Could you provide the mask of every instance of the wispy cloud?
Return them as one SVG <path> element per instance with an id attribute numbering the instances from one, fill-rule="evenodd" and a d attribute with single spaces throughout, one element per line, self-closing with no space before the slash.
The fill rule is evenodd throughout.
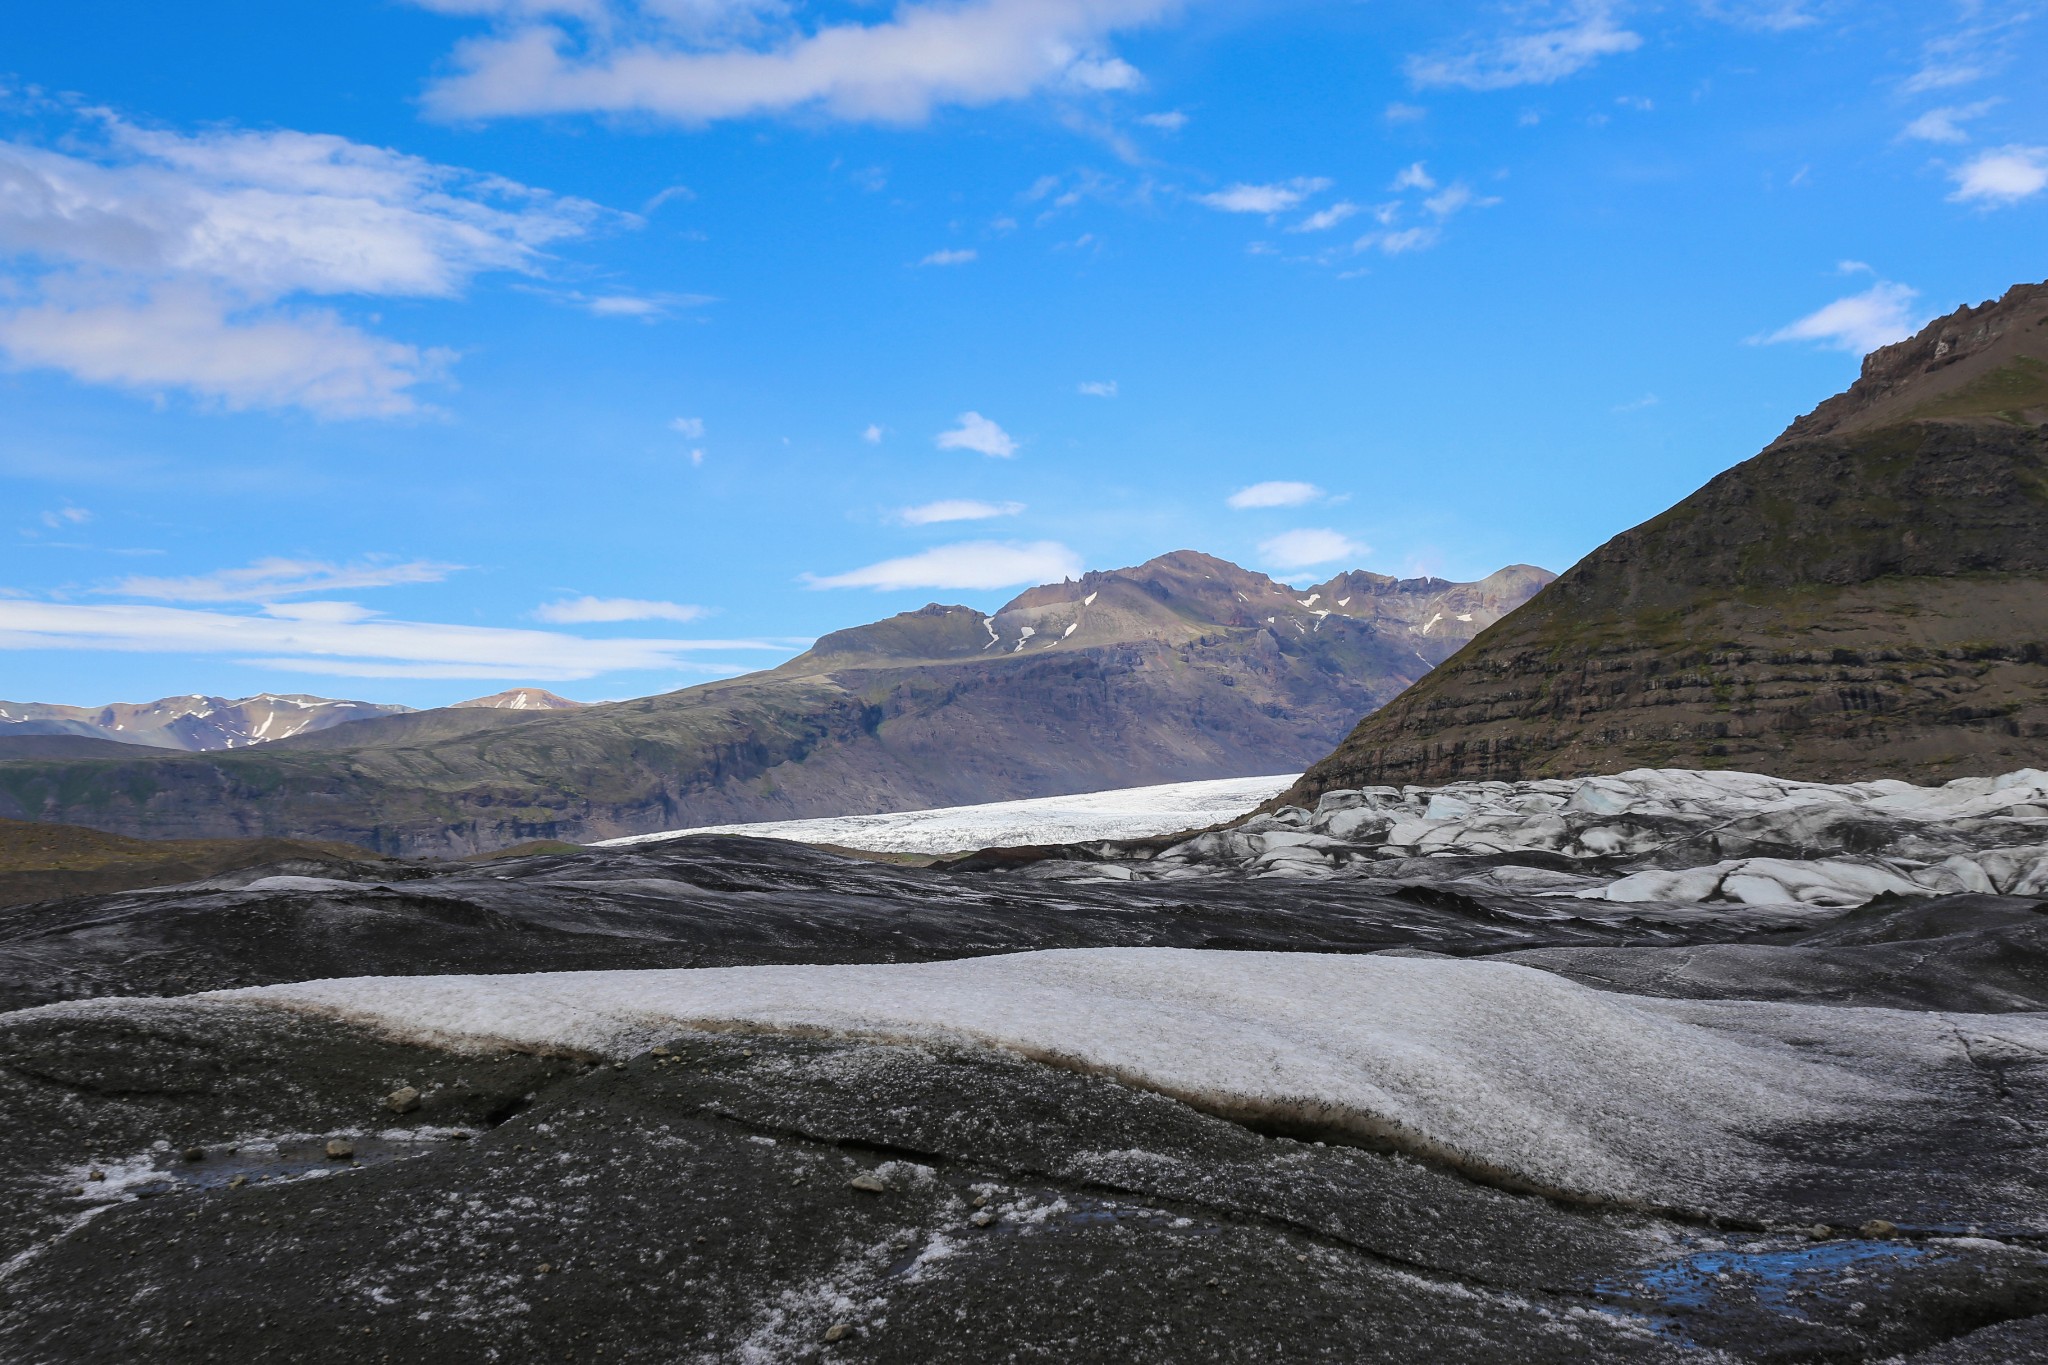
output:
<path id="1" fill-rule="evenodd" d="M 1138 122 L 1147 126 L 1167 132 L 1178 132 L 1186 126 L 1189 120 L 1184 112 L 1177 110 L 1152 113 L 1139 116 Z"/>
<path id="2" fill-rule="evenodd" d="M 1419 87 L 1455 87 L 1480 91 L 1553 83 L 1578 73 L 1605 57 L 1631 52 L 1642 46 L 1642 37 L 1618 24 L 1619 6 L 1610 0 L 1581 0 L 1552 10 L 1547 22 L 1504 34 L 1472 38 L 1457 49 L 1433 55 L 1409 57 L 1405 67 L 1409 79 Z"/>
<path id="3" fill-rule="evenodd" d="M 1307 198 L 1328 188 L 1331 183 L 1327 178 L 1298 177 L 1287 181 L 1263 184 L 1236 183 L 1220 191 L 1195 196 L 1196 201 L 1224 212 L 1271 215 L 1294 208 Z"/>
<path id="4" fill-rule="evenodd" d="M 463 566 L 424 560 L 403 561 L 370 559 L 349 564 L 272 557 L 258 560 L 248 566 L 183 577 L 128 577 L 98 591 L 102 594 L 181 602 L 271 602 L 305 595 L 440 582 Z"/>
<path id="5" fill-rule="evenodd" d="M 781 650 L 777 643 L 746 640 L 595 639 L 555 632 L 389 620 L 349 603 L 299 603 L 253 614 L 146 605 L 93 605 L 0 599 L 0 648 L 84 650 L 237 656 L 255 666 L 331 676 L 514 679 L 566 681 L 629 670 L 732 672 L 731 666 L 695 664 L 687 656 L 706 651 Z"/>
<path id="6" fill-rule="evenodd" d="M 1284 532 L 1261 543 L 1259 549 L 1263 562 L 1281 571 L 1309 568 L 1340 561 L 1356 562 L 1372 552 L 1369 547 L 1334 530 L 1324 528 L 1304 528 Z"/>
<path id="7" fill-rule="evenodd" d="M 669 428 L 689 440 L 701 440 L 706 433 L 706 426 L 702 417 L 690 416 L 680 416 L 670 420 Z"/>
<path id="8" fill-rule="evenodd" d="M 2005 207 L 2031 197 L 2048 187 L 2048 147 L 2011 145 L 1981 153 L 1952 173 L 1958 188 L 1949 196 L 1952 201 L 1974 204 L 1986 208 Z"/>
<path id="9" fill-rule="evenodd" d="M 928 254 L 916 262 L 920 266 L 953 266 L 974 262 L 978 257 L 978 252 L 970 247 L 958 249 L 941 249 Z"/>
<path id="10" fill-rule="evenodd" d="M 861 437 L 864 442 L 870 444 L 879 444 L 883 440 L 885 433 L 883 428 L 878 424 L 871 423 L 862 430 Z"/>
<path id="11" fill-rule="evenodd" d="M 1969 141 L 1969 134 L 1962 124 L 1982 117 L 1998 106 L 2000 100 L 1989 99 L 1966 105 L 1941 107 L 1929 110 L 1909 122 L 1901 132 L 1900 138 L 1946 144 L 1959 144 Z"/>
<path id="12" fill-rule="evenodd" d="M 1295 481 L 1266 481 L 1242 488 L 1232 493 L 1226 500 L 1228 506 L 1235 510 L 1302 506 L 1325 497 L 1324 490 L 1312 483 Z"/>
<path id="13" fill-rule="evenodd" d="M 799 7 L 778 4 L 560 3 L 495 3 L 490 0 L 423 0 L 434 7 L 497 18 L 499 31 L 461 43 L 453 57 L 457 71 L 428 89 L 429 110 L 460 119 L 564 113 L 645 113 L 690 124 L 808 110 L 844 120 L 907 123 L 922 121 L 936 106 L 983 106 L 1057 88 L 1094 92 L 1132 89 L 1140 73 L 1104 47 L 1113 34 L 1170 16 L 1179 0 L 965 0 L 961 3 L 901 2 L 877 22 L 841 21 L 802 27 Z"/>
<path id="14" fill-rule="evenodd" d="M 1078 385 L 1078 392 L 1084 395 L 1105 398 L 1116 398 L 1119 391 L 1117 382 L 1113 380 L 1106 381 L 1084 381 Z"/>
<path id="15" fill-rule="evenodd" d="M 1391 182 L 1390 189 L 1396 192 L 1403 192 L 1412 189 L 1427 191 L 1434 191 L 1437 187 L 1437 182 L 1428 172 L 1424 162 L 1417 161 L 1399 172 Z"/>
<path id="16" fill-rule="evenodd" d="M 0 140 L 0 253 L 16 266 L 0 303 L 0 349 L 14 365 L 61 369 L 87 382 L 160 393 L 182 391 L 227 408 L 299 407 L 325 417 L 391 417 L 420 410 L 414 389 L 443 375 L 454 353 L 376 337 L 327 308 L 308 308 L 292 300 L 314 297 L 449 298 L 484 271 L 540 273 L 548 245 L 581 234 L 605 215 L 596 206 L 333 136 L 286 131 L 177 133 L 139 127 L 100 112 L 80 119 L 60 151 Z"/>
<path id="17" fill-rule="evenodd" d="M 944 589 L 990 589 L 1058 581 L 1078 576 L 1084 571 L 1081 558 L 1065 545 L 1050 541 L 1026 543 L 968 542 L 934 548 L 915 555 L 892 559 L 843 573 L 823 576 L 806 575 L 803 580 L 812 588 L 866 588 L 881 591 L 921 588 Z"/>
<path id="18" fill-rule="evenodd" d="M 1026 510 L 1026 504 L 1013 501 L 997 503 L 968 499 L 947 499 L 905 508 L 896 515 L 905 525 L 922 525 L 991 519 L 1016 515 Z"/>
<path id="19" fill-rule="evenodd" d="M 535 618 L 551 624 L 564 625 L 659 620 L 687 622 L 699 619 L 708 614 L 705 607 L 659 600 L 582 596 L 543 604 L 534 610 Z"/>
<path id="20" fill-rule="evenodd" d="M 1334 227 L 1361 212 L 1360 206 L 1348 201 L 1340 201 L 1310 215 L 1287 230 L 1296 233 L 1320 232 Z"/>
<path id="21" fill-rule="evenodd" d="M 1864 354 L 1912 335 L 1920 323 L 1913 305 L 1918 292 L 1901 284 L 1880 281 L 1865 292 L 1839 299 L 1771 333 L 1752 339 L 1754 345 L 1794 342 L 1815 342 L 1829 347 Z"/>
<path id="22" fill-rule="evenodd" d="M 960 415 L 954 428 L 941 433 L 936 438 L 936 445 L 942 449 L 968 450 L 992 457 L 1007 458 L 1014 456 L 1019 448 L 1018 442 L 993 421 L 976 412 L 970 411 Z"/>

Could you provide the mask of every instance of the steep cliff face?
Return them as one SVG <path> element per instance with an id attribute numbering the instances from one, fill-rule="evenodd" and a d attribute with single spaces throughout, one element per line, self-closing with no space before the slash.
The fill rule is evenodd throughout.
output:
<path id="1" fill-rule="evenodd" d="M 1328 751 L 1359 714 L 1385 703 L 1548 580 L 1546 572 L 1519 565 L 1473 585 L 1351 574 L 1300 591 L 1206 555 L 1182 551 L 1138 566 L 1031 589 L 993 614 L 941 604 L 823 637 L 809 652 L 770 672 L 639 700 L 561 710 L 444 709 L 370 721 L 228 755 L 0 761 L 0 814 L 159 837 L 291 835 L 353 841 L 392 853 L 464 853 L 536 839 L 589 839 L 701 824 L 972 803 L 1159 782 L 1296 771 Z"/>
<path id="2" fill-rule="evenodd" d="M 1368 717 L 1283 800 L 1299 802 L 1331 789 L 1377 784 L 1578 775 L 1646 766 L 1733 767 L 1825 781 L 1897 776 L 1926 781 L 2048 763 L 2048 285 L 2030 285 L 1933 323 L 1918 336 L 1870 355 L 1855 386 L 1798 421 L 1760 455 L 1728 471 L 1664 514 L 1609 541 L 1391 705 Z"/>

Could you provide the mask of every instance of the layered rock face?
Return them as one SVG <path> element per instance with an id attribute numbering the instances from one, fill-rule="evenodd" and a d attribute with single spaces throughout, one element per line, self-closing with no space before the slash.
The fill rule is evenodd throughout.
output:
<path id="1" fill-rule="evenodd" d="M 561 709 L 530 705 L 456 707 L 373 720 L 228 754 L 167 758 L 52 755 L 0 761 L 0 815 L 155 837 L 295 836 L 350 841 L 393 853 L 471 853 L 538 839 L 587 840 L 716 823 L 926 808 L 1181 781 L 1295 772 L 1328 751 L 1360 714 L 1385 703 L 1551 579 L 1544 570 L 1517 565 L 1473 584 L 1350 573 L 1301 591 L 1207 555 L 1182 551 L 1136 566 L 1031 589 L 993 614 L 939 604 L 824 637 L 807 653 L 772 671 L 635 701 Z"/>
<path id="2" fill-rule="evenodd" d="M 1995 303 L 1964 309 L 1869 357 L 1855 386 L 1796 422 L 1759 456 L 1721 475 L 1668 512 L 1611 540 L 1397 701 L 1365 719 L 1285 800 L 1307 805 L 1325 791 L 1379 784 L 1572 776 L 1642 767 L 1738 768 L 1812 780 L 1941 779 L 2048 764 L 2048 284 L 2022 286 Z"/>

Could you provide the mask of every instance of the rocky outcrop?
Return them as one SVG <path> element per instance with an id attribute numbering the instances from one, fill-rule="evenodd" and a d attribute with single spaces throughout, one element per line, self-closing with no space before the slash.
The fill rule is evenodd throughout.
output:
<path id="1" fill-rule="evenodd" d="M 1379 784 L 1572 776 L 1642 767 L 1737 768 L 1829 782 L 1891 776 L 1929 781 L 2048 764 L 2048 307 L 2048 286 L 2021 286 L 1997 302 L 1942 318 L 1913 339 L 1872 354 L 1857 385 L 1799 421 L 1759 456 L 1721 475 L 1668 512 L 1609 541 L 1393 704 L 1368 717 L 1282 801 L 1310 805 L 1323 791 Z"/>

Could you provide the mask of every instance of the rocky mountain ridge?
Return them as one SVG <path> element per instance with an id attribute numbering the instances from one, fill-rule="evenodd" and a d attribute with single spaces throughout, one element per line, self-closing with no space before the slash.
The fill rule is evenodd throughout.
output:
<path id="1" fill-rule="evenodd" d="M 1183 550 L 1137 566 L 1030 589 L 992 614 L 940 603 L 826 637 L 778 669 L 653 697 L 563 710 L 452 708 L 386 717 L 226 754 L 116 761 L 101 757 L 0 760 L 0 814 L 156 837 L 303 837 L 349 841 L 392 853 L 472 853 L 539 838 L 585 840 L 716 823 L 955 805 L 1157 783 L 1295 771 L 1328 750 L 1360 714 L 1382 705 L 1549 580 L 1546 571 L 1518 565 L 1473 584 L 1350 573 L 1300 592 L 1214 557 Z"/>
<path id="2" fill-rule="evenodd" d="M 197 752 L 239 748 L 284 739 L 346 723 L 408 713 L 413 707 L 305 695 L 267 693 L 236 699 L 194 694 L 140 703 L 114 703 L 95 707 L 0 701 L 0 741 L 14 736 L 71 735 L 163 749 Z"/>
<path id="3" fill-rule="evenodd" d="M 2048 764 L 2048 284 L 2017 286 L 1999 300 L 1939 319 L 1914 338 L 1871 354 L 1854 386 L 1797 421 L 1758 456 L 1722 474 L 1667 512 L 1610 540 L 1394 704 L 1367 718 L 1282 801 L 1304 806 L 1326 791 L 1389 784 L 1576 776 L 1642 767 L 1735 768 L 1827 782 L 1897 776 L 1923 782 Z"/>

